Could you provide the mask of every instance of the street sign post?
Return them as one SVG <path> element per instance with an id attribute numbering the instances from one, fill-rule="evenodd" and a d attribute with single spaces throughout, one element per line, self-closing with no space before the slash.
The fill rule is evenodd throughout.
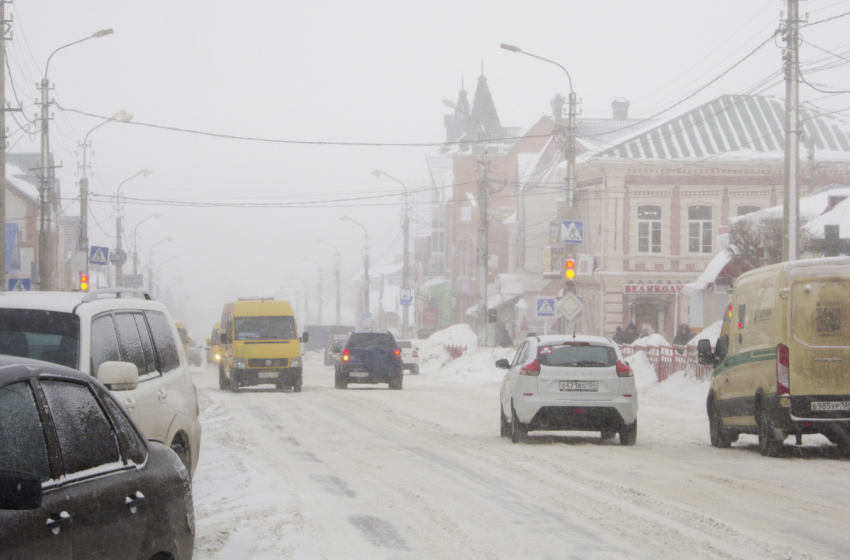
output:
<path id="1" fill-rule="evenodd" d="M 99 265 L 107 265 L 109 261 L 109 251 L 108 247 L 92 246 L 90 247 L 89 262 L 90 264 Z"/>
<path id="2" fill-rule="evenodd" d="M 568 244 L 583 244 L 583 236 L 584 222 L 576 220 L 563 220 L 561 224 L 560 237 L 561 242 Z"/>
<path id="3" fill-rule="evenodd" d="M 538 297 L 536 299 L 536 304 L 535 308 L 536 312 L 536 317 L 539 319 L 551 319 L 556 317 L 556 297 Z"/>
<path id="4" fill-rule="evenodd" d="M 400 305 L 407 306 L 411 305 L 413 298 L 413 288 L 401 288 L 400 293 Z"/>

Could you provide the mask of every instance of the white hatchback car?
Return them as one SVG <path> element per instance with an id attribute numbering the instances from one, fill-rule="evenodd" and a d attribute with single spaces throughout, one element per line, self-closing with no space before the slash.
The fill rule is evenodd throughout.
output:
<path id="1" fill-rule="evenodd" d="M 633 371 L 624 360 L 616 343 L 609 339 L 595 336 L 549 335 L 528 337 L 521 345 L 511 363 L 504 359 L 496 361 L 496 366 L 507 370 L 501 388 L 501 433 L 503 437 L 511 436 L 514 443 L 522 441 L 530 430 L 600 431 L 603 439 L 610 439 L 618 432 L 622 445 L 634 445 L 636 441 L 638 401 Z"/>
<path id="2" fill-rule="evenodd" d="M 396 340 L 397 344 L 401 351 L 402 365 L 403 372 L 406 370 L 413 374 L 419 374 L 419 367 L 420 361 L 418 353 L 418 349 L 411 340 Z"/>
<path id="3" fill-rule="evenodd" d="M 190 473 L 194 473 L 199 455 L 201 432 L 198 397 L 177 329 L 165 305 L 152 299 L 144 292 L 125 289 L 106 289 L 87 292 L 3 292 L 0 296 L 0 354 L 30 358 L 54 363 L 80 370 L 97 378 L 100 365 L 131 367 L 131 382 L 110 389 L 138 424 L 146 438 L 170 446 L 186 465 Z"/>

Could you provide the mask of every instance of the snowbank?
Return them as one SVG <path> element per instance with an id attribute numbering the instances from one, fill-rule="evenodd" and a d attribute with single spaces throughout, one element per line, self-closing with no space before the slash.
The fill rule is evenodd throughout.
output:
<path id="1" fill-rule="evenodd" d="M 649 361 L 645 351 L 639 351 L 626 360 L 634 372 L 636 387 L 639 389 L 658 382 L 656 373 L 653 366 Z"/>
<path id="2" fill-rule="evenodd" d="M 479 383 L 482 381 L 500 383 L 504 377 L 506 370 L 495 367 L 495 361 L 503 358 L 512 360 L 517 351 L 510 348 L 490 348 L 482 347 L 466 353 L 458 359 L 448 361 L 440 368 L 434 371 L 434 377 L 454 381 Z"/>
<path id="3" fill-rule="evenodd" d="M 718 321 L 707 327 L 688 342 L 688 346 L 697 346 L 699 340 L 706 339 L 710 341 L 712 348 L 713 348 L 716 341 L 720 335 L 722 321 Z"/>
<path id="4" fill-rule="evenodd" d="M 476 334 L 468 324 L 461 323 L 436 332 L 429 337 L 423 344 L 436 344 L 458 346 L 464 346 L 469 350 L 474 350 L 477 346 L 478 338 Z"/>
<path id="5" fill-rule="evenodd" d="M 636 347 L 661 346 L 672 346 L 664 337 L 664 336 L 656 333 L 645 337 L 640 338 L 634 341 L 632 345 Z"/>

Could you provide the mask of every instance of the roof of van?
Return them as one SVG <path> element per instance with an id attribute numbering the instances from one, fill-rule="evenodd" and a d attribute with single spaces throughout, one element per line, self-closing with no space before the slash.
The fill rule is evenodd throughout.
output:
<path id="1" fill-rule="evenodd" d="M 807 274 L 806 269 L 810 269 L 813 274 L 821 275 L 825 274 L 829 275 L 831 267 L 850 267 L 850 257 L 819 257 L 821 258 L 804 259 L 779 263 L 751 270 L 741 275 L 738 279 L 771 272 L 777 273 L 781 270 L 785 274 L 798 273 Z"/>
<path id="2" fill-rule="evenodd" d="M 294 315 L 292 308 L 289 302 L 285 300 L 263 299 L 247 299 L 245 300 L 239 300 L 233 303 L 232 312 L 234 316 L 269 316 Z"/>

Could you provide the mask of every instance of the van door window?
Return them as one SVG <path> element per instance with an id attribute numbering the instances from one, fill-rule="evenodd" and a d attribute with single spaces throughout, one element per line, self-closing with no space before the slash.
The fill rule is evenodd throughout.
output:
<path id="1" fill-rule="evenodd" d="M 152 378 L 159 375 L 156 364 L 156 358 L 152 340 L 147 323 L 142 313 L 134 313 L 133 315 L 139 334 L 147 366 L 147 371 L 143 372 Z M 140 375 L 144 375 L 140 369 Z"/>
<path id="2" fill-rule="evenodd" d="M 107 361 L 121 361 L 121 357 L 118 340 L 112 317 L 109 313 L 93 318 L 91 329 L 91 375 L 96 376 L 98 367 L 103 363 Z"/>
<path id="3" fill-rule="evenodd" d="M 116 313 L 114 316 L 115 323 L 117 330 L 123 361 L 135 364 L 138 370 L 140 376 L 146 374 L 149 370 L 136 322 L 132 313 Z"/>
<path id="4" fill-rule="evenodd" d="M 155 352 L 158 358 L 160 372 L 167 373 L 176 369 L 180 366 L 179 356 L 177 352 L 176 345 L 172 332 L 171 324 L 163 313 L 152 311 L 146 311 L 145 314 L 149 325 L 153 340 Z"/>

